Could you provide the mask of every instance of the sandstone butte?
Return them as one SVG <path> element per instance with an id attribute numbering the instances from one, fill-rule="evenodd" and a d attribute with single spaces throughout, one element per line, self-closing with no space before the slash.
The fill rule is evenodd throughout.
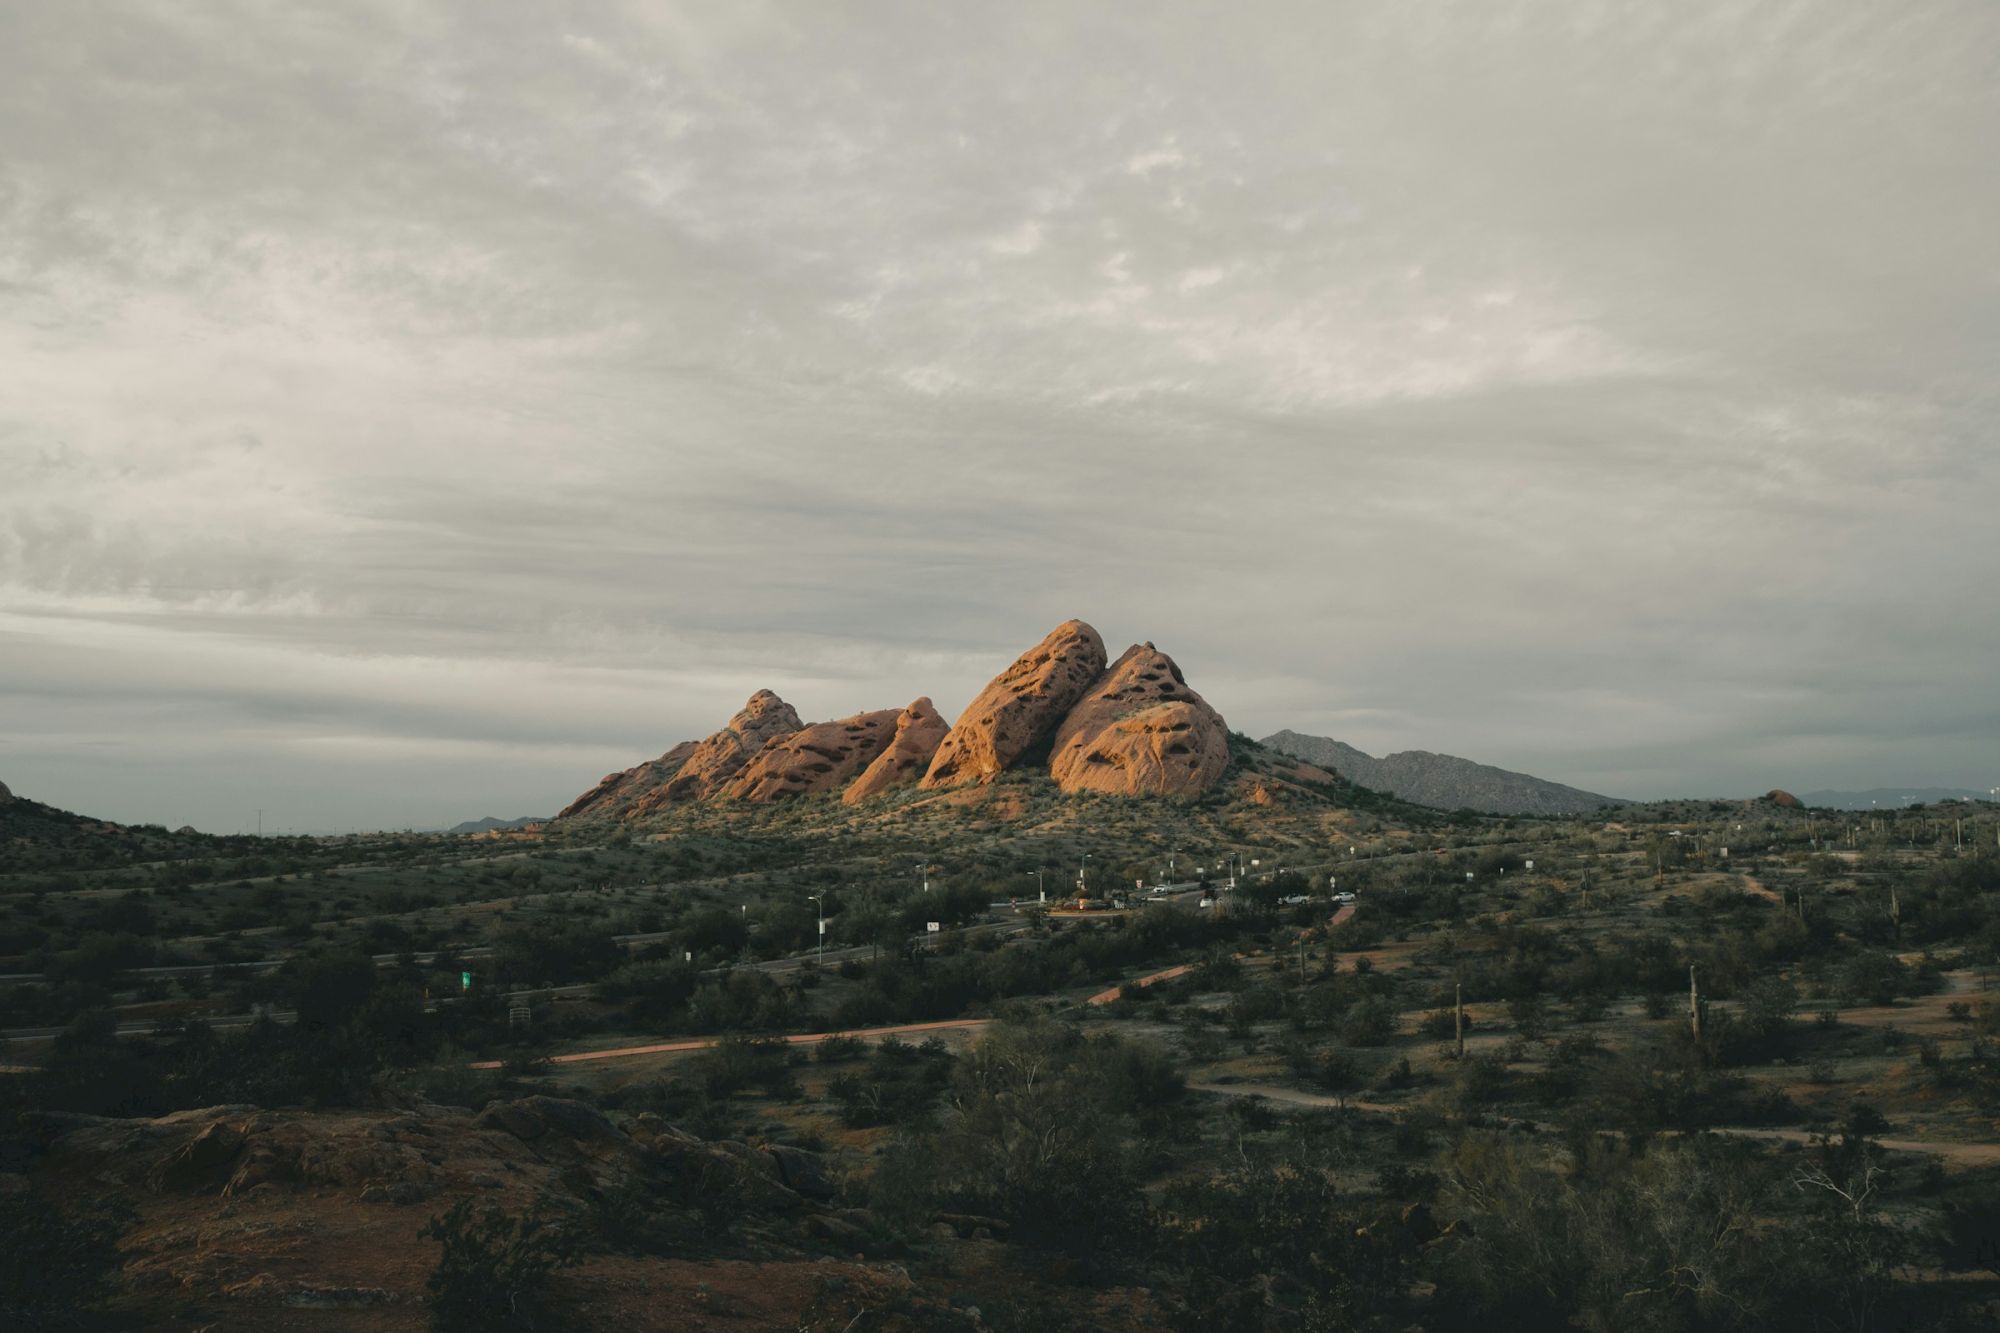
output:
<path id="1" fill-rule="evenodd" d="M 772 739 L 747 762 L 739 773 L 719 794 L 727 798 L 765 802 L 838 790 L 887 750 L 895 736 L 901 711 L 891 708 L 807 726 L 787 736 Z"/>
<path id="2" fill-rule="evenodd" d="M 759 689 L 723 729 L 700 741 L 670 779 L 631 805 L 629 814 L 639 818 L 678 803 L 717 796 L 767 743 L 800 731 L 805 726 L 792 706 L 768 689 Z"/>
<path id="3" fill-rule="evenodd" d="M 1188 686 L 1180 670 L 1170 657 L 1146 643 L 1132 646 L 1105 671 L 1063 721 L 1056 734 L 1050 762 L 1050 774 L 1064 793 L 1093 792 L 1121 795 L 1193 795 L 1207 790 L 1220 778 L 1228 763 L 1228 734 L 1222 717 Z"/>
<path id="4" fill-rule="evenodd" d="M 938 748 L 920 786 L 935 790 L 993 779 L 1054 733 L 1070 710 L 1105 668 L 1107 654 L 1098 632 L 1080 620 L 1068 620 L 988 684 L 959 717 Z"/>
<path id="5" fill-rule="evenodd" d="M 638 800 L 652 793 L 675 775 L 698 746 L 699 742 L 685 741 L 675 746 L 659 758 L 626 770 L 607 775 L 597 785 L 559 812 L 556 818 L 563 819 L 586 815 L 621 816 Z"/>
<path id="6" fill-rule="evenodd" d="M 894 736 L 887 747 L 849 784 L 842 796 L 844 803 L 854 805 L 896 787 L 917 781 L 925 774 L 949 726 L 928 697 L 919 697 L 897 716 Z"/>

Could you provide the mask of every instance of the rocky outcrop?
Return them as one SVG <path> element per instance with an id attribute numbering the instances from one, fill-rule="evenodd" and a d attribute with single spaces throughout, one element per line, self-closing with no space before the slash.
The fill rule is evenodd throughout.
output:
<path id="1" fill-rule="evenodd" d="M 685 741 L 675 746 L 659 758 L 624 771 L 609 774 L 588 792 L 560 812 L 555 818 L 564 819 L 588 815 L 615 816 L 625 813 L 636 802 L 652 794 L 677 774 L 697 748 L 699 742 Z"/>
<path id="2" fill-rule="evenodd" d="M 842 798 L 845 803 L 854 805 L 899 786 L 916 782 L 925 774 L 949 728 L 928 697 L 920 697 L 900 712 L 890 744 L 847 786 Z"/>
<path id="3" fill-rule="evenodd" d="M 920 785 L 929 790 L 991 780 L 1050 737 L 1104 669 L 1107 655 L 1101 638 L 1092 627 L 1076 619 L 1064 622 L 987 686 L 962 713 L 940 745 Z"/>
<path id="4" fill-rule="evenodd" d="M 1050 773 L 1064 793 L 1093 792 L 1121 795 L 1194 795 L 1205 791 L 1220 778 L 1228 763 L 1228 732 L 1221 716 L 1190 688 L 1172 658 L 1147 643 L 1130 647 L 1090 688 L 1056 730 Z"/>
<path id="5" fill-rule="evenodd" d="M 703 799 L 719 794 L 766 744 L 801 730 L 805 726 L 792 706 L 768 690 L 758 690 L 723 729 L 701 741 L 680 767 L 677 773 L 657 790 L 636 802 L 630 813 L 640 816 L 683 801 Z"/>
<path id="6" fill-rule="evenodd" d="M 11 803 L 15 799 L 10 791 L 4 783 L 0 783 L 0 806 L 4 806 Z"/>
<path id="7" fill-rule="evenodd" d="M 1800 798 L 1782 789 L 1773 789 L 1766 794 L 1764 799 L 1774 805 L 1783 808 L 1798 808 L 1801 804 Z"/>
<path id="8" fill-rule="evenodd" d="M 766 802 L 839 790 L 887 749 L 895 737 L 901 710 L 891 708 L 812 725 L 767 743 L 720 794 L 732 799 Z"/>

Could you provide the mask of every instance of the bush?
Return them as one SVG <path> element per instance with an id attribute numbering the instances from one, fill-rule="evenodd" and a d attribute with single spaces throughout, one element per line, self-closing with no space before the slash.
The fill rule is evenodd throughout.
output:
<path id="1" fill-rule="evenodd" d="M 431 1327 L 439 1333 L 471 1333 L 475 1330 L 531 1330 L 558 1325 L 547 1322 L 544 1304 L 548 1279 L 555 1271 L 578 1262 L 576 1238 L 535 1215 L 515 1219 L 491 1204 L 477 1211 L 469 1198 L 428 1222 L 418 1237 L 437 1240 L 444 1250 L 426 1285 L 430 1295 Z"/>
<path id="2" fill-rule="evenodd" d="M 0 1196 L 0 1324 L 27 1329 L 95 1326 L 85 1313 L 96 1308 L 120 1265 L 116 1242 L 122 1228 L 119 1219 L 100 1215 L 69 1219 L 37 1195 L 24 1191 Z"/>

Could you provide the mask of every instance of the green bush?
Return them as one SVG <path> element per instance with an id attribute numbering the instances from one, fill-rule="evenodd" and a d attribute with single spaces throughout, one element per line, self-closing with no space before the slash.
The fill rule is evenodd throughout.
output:
<path id="1" fill-rule="evenodd" d="M 96 1327 L 88 1314 L 98 1307 L 119 1267 L 116 1243 L 122 1228 L 120 1219 L 99 1215 L 69 1218 L 33 1192 L 0 1194 L 0 1324 L 25 1329 Z"/>
<path id="2" fill-rule="evenodd" d="M 470 1333 L 487 1330 L 527 1331 L 561 1326 L 551 1321 L 545 1308 L 547 1281 L 554 1272 L 579 1261 L 576 1237 L 535 1215 L 514 1218 L 491 1203 L 477 1210 L 468 1198 L 428 1222 L 418 1236 L 438 1241 L 444 1250 L 429 1280 L 431 1328 L 439 1333 Z"/>

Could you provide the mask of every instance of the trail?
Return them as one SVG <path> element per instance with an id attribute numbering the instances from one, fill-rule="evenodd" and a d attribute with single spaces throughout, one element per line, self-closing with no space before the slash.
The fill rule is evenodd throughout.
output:
<path id="1" fill-rule="evenodd" d="M 770 1039 L 790 1045 L 810 1045 L 841 1037 L 861 1039 L 947 1030 L 984 1028 L 994 1020 L 983 1018 L 970 1018 L 927 1022 L 866 1029 L 858 1029 L 787 1035 Z M 719 1047 L 727 1038 L 707 1038 L 570 1053 L 549 1057 L 550 1064 L 569 1064 L 659 1054 L 685 1053 Z M 473 1062 L 467 1067 L 477 1070 L 498 1070 L 502 1064 L 500 1060 Z"/>
<path id="2" fill-rule="evenodd" d="M 1173 979 L 1187 974 L 1193 968 L 1193 964 L 1183 964 L 1141 977 L 1129 982 L 1124 982 L 1089 997 L 1085 1003 L 1095 1006 L 1107 1005 L 1117 1000 L 1126 985 L 1135 985 L 1141 988 L 1149 987 L 1159 982 Z M 1357 904 L 1349 903 L 1342 906 L 1324 925 L 1329 929 L 1343 923 L 1354 915 Z"/>
<path id="3" fill-rule="evenodd" d="M 1395 1114 L 1409 1108 L 1262 1084 L 1188 1083 L 1189 1090 L 1216 1095 L 1259 1098 L 1290 1105 L 1316 1108 L 1353 1110 L 1370 1113 Z M 2000 1143 L 1930 1140 L 1883 1137 L 1872 1140 L 1886 1150 L 1939 1157 L 1950 1168 L 1967 1171 L 2000 1166 Z M 1805 1144 L 1812 1142 L 1813 1131 L 1785 1128 L 1714 1127 L 1705 1131 L 1712 1134 Z M 1559 1127 L 1535 1123 L 1536 1132 L 1556 1133 Z"/>

